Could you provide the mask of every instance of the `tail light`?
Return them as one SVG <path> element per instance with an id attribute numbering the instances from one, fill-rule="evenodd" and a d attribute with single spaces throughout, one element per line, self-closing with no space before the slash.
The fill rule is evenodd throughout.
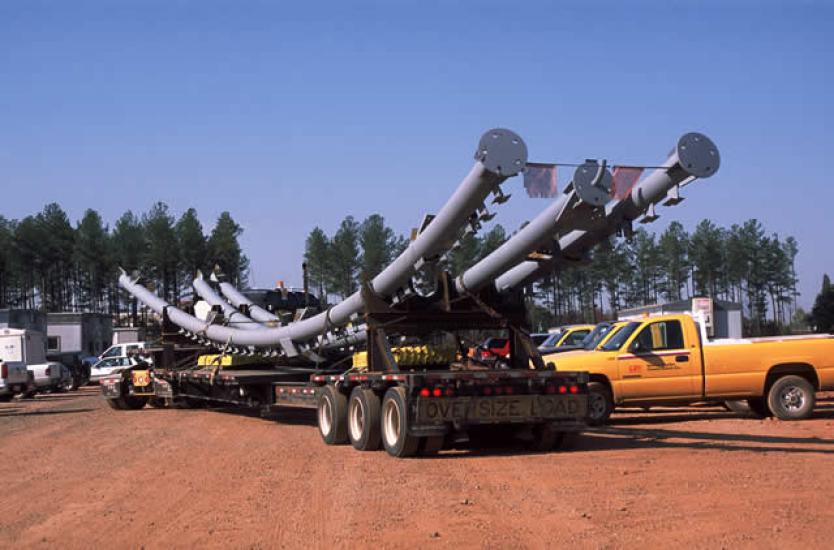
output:
<path id="1" fill-rule="evenodd" d="M 435 387 L 432 392 L 432 396 L 435 397 L 440 397 L 443 395 L 443 391 L 441 388 L 437 387 Z"/>
<path id="2" fill-rule="evenodd" d="M 558 393 L 557 392 L 557 388 L 556 386 L 552 384 L 548 384 L 545 389 L 545 393 L 551 395 Z"/>
<path id="3" fill-rule="evenodd" d="M 571 385 L 570 388 L 570 393 L 573 394 L 577 394 L 578 392 L 578 386 L 576 385 Z"/>
<path id="4" fill-rule="evenodd" d="M 425 387 L 420 390 L 419 395 L 422 397 L 428 397 L 431 395 L 431 391 L 429 390 L 430 389 Z"/>
<path id="5" fill-rule="evenodd" d="M 447 397 L 454 397 L 455 393 L 453 388 L 449 387 L 445 389 L 444 395 Z"/>
<path id="6" fill-rule="evenodd" d="M 559 393 L 561 394 L 565 394 L 569 391 L 568 390 L 567 386 L 563 385 L 560 385 L 559 388 Z"/>
<path id="7" fill-rule="evenodd" d="M 514 388 L 513 390 L 512 386 L 505 386 L 504 389 L 504 394 L 507 395 L 512 395 L 514 392 Z"/>
<path id="8" fill-rule="evenodd" d="M 487 396 L 491 396 L 493 394 L 493 390 L 492 387 L 487 386 L 483 388 L 483 395 Z"/>
<path id="9" fill-rule="evenodd" d="M 503 393 L 503 387 L 499 386 L 495 386 L 494 391 L 495 395 L 502 395 Z"/>

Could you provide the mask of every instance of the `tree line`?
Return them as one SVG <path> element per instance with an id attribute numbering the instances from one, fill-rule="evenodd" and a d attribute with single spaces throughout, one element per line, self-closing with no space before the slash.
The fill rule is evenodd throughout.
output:
<path id="1" fill-rule="evenodd" d="M 783 332 L 802 314 L 795 305 L 798 295 L 795 262 L 799 247 L 795 239 L 767 233 L 759 220 L 751 220 L 725 228 L 703 219 L 690 234 L 678 221 L 658 235 L 639 228 L 629 239 L 613 238 L 595 247 L 586 262 L 559 271 L 525 290 L 534 327 L 543 328 L 565 323 L 613 318 L 619 310 L 643 305 L 683 300 L 699 295 L 742 304 L 746 325 L 745 330 L 751 334 Z M 363 276 L 373 277 L 405 248 L 409 240 L 395 235 L 380 215 L 375 214 L 360 223 L 348 215 L 331 238 L 318 226 L 307 236 L 305 256 L 312 287 L 325 301 L 334 294 L 344 298 L 357 289 Z M 465 234 L 440 266 L 457 275 L 500 246 L 509 237 L 503 227 L 498 225 L 481 235 Z"/>
<path id="2" fill-rule="evenodd" d="M 241 250 L 239 240 L 242 230 L 227 211 L 222 213 L 209 234 L 205 234 L 195 209 L 189 208 L 177 219 L 165 203 L 158 202 L 140 216 L 128 210 L 110 227 L 96 210 L 88 209 L 74 226 L 65 211 L 56 203 L 47 204 L 41 212 L 16 221 L 0 216 L 0 308 L 32 308 L 46 311 L 105 312 L 117 315 L 126 311 L 128 298 L 117 286 L 118 267 L 129 271 L 138 270 L 155 285 L 162 297 L 175 303 L 186 293 L 197 270 L 208 270 L 216 265 L 236 283 L 247 278 L 248 260 Z"/>
<path id="3" fill-rule="evenodd" d="M 594 248 L 588 263 L 562 271 L 535 285 L 531 295 L 536 305 L 536 316 L 540 324 L 556 324 L 579 321 L 591 321 L 613 317 L 622 309 L 649 304 L 670 302 L 701 296 L 742 304 L 746 333 L 755 335 L 785 332 L 798 316 L 797 299 L 797 276 L 795 267 L 798 245 L 793 237 L 781 238 L 776 233 L 768 234 L 760 222 L 754 219 L 725 228 L 704 219 L 689 234 L 679 222 L 673 222 L 659 236 L 643 229 L 637 230 L 631 239 L 612 239 Z"/>

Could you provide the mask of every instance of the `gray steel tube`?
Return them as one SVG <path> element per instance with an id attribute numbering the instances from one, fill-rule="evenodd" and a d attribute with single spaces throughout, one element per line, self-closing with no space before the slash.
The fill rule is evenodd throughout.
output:
<path id="1" fill-rule="evenodd" d="M 415 266 L 424 259 L 431 259 L 452 246 L 462 227 L 493 190 L 509 177 L 516 175 L 526 167 L 527 149 L 522 139 L 510 130 L 496 129 L 485 133 L 482 137 L 475 155 L 476 163 L 455 192 L 434 218 L 399 257 L 371 281 L 372 288 L 378 295 L 391 296 L 404 286 L 416 271 Z M 286 353 L 293 353 L 292 343 L 305 342 L 329 331 L 330 327 L 343 325 L 362 310 L 362 297 L 358 291 L 329 310 L 313 317 L 280 328 L 261 328 L 249 331 L 216 325 L 207 325 L 198 319 L 167 304 L 157 298 L 146 302 L 149 292 L 123 274 L 119 279 L 120 285 L 160 314 L 167 307 L 169 319 L 186 330 L 200 333 L 214 342 L 261 347 L 281 345 Z"/>
<path id="2" fill-rule="evenodd" d="M 603 240 L 616 233 L 624 222 L 636 220 L 650 206 L 664 199 L 675 186 L 694 178 L 704 178 L 712 176 L 720 167 L 720 157 L 717 147 L 707 136 L 699 133 L 688 133 L 680 138 L 675 149 L 664 163 L 645 178 L 636 184 L 627 198 L 609 203 L 606 207 L 606 223 L 598 230 L 574 230 L 559 239 L 559 250 L 554 253 L 561 258 L 568 257 L 577 258 Z M 555 263 L 543 263 L 526 261 L 517 265 L 496 279 L 495 284 L 497 290 L 504 291 L 529 284 L 549 274 L 555 267 Z"/>
<path id="3" fill-rule="evenodd" d="M 192 284 L 197 294 L 211 306 L 220 307 L 228 324 L 237 328 L 245 330 L 254 330 L 260 328 L 260 325 L 247 316 L 242 313 L 216 293 L 207 281 L 203 278 L 202 273 L 198 273 Z"/>
<path id="4" fill-rule="evenodd" d="M 261 323 L 270 324 L 280 323 L 279 317 L 275 315 L 255 304 L 233 286 L 227 282 L 220 282 L 220 289 L 223 295 L 236 307 L 246 306 L 251 318 Z"/>

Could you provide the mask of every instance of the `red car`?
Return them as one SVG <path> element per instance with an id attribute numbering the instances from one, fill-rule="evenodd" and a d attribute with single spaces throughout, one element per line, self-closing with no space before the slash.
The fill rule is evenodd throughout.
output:
<path id="1" fill-rule="evenodd" d="M 509 356 L 510 348 L 510 343 L 508 338 L 488 338 L 484 343 L 475 347 L 472 354 L 472 358 L 481 361 L 494 361 L 499 358 L 505 358 Z"/>

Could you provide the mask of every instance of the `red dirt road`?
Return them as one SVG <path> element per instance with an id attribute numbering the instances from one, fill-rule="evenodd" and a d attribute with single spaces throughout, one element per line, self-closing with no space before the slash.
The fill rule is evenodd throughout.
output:
<path id="1" fill-rule="evenodd" d="M 830 548 L 834 517 L 834 398 L 821 402 L 816 419 L 794 423 L 742 419 L 717 409 L 665 409 L 659 412 L 616 414 L 610 427 L 577 437 L 569 451 L 526 455 L 516 448 L 450 450 L 435 458 L 396 460 L 382 452 L 360 453 L 348 446 L 328 447 L 321 442 L 311 412 L 287 410 L 270 419 L 206 410 L 172 410 L 112 411 L 91 387 L 77 392 L 0 405 L 0 547 L 144 547 L 148 548 L 239 547 L 245 548 L 358 546 L 517 547 L 753 547 Z"/>

